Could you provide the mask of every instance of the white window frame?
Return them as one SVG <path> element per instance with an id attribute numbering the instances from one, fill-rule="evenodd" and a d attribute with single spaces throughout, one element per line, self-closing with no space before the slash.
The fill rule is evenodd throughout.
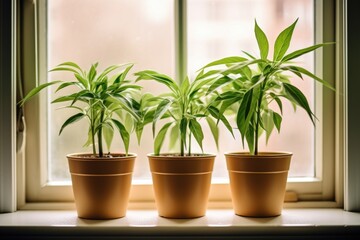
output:
<path id="1" fill-rule="evenodd" d="M 336 59 L 341 59 L 343 50 L 342 36 L 340 34 L 342 30 L 342 0 L 315 0 L 316 42 L 331 41 L 337 41 L 335 52 L 330 47 L 316 52 L 316 75 L 324 77 L 336 86 L 337 93 L 325 90 L 320 86 L 316 85 L 316 104 L 315 113 L 319 120 L 316 126 L 316 136 L 315 147 L 315 178 L 289 178 L 287 186 L 289 200 L 291 196 L 291 191 L 296 192 L 299 202 L 286 202 L 284 207 L 341 207 L 343 203 L 343 179 L 342 174 L 344 158 L 344 118 L 343 95 L 339 93 L 343 90 L 342 71 L 342 63 Z M 25 159 L 18 159 L 18 166 L 23 169 L 24 174 L 17 174 L 18 185 L 25 186 L 21 188 L 22 192 L 18 193 L 18 209 L 24 209 L 61 209 L 74 207 L 72 190 L 70 185 L 56 185 L 47 183 L 47 172 L 46 133 L 44 129 L 47 123 L 45 119 L 46 109 L 39 106 L 46 101 L 46 94 L 41 94 L 33 100 L 26 104 L 25 112 L 27 127 L 27 141 Z M 23 12 L 30 21 L 24 21 L 29 27 L 23 27 L 27 38 L 34 38 L 34 45 L 29 47 L 25 52 L 25 60 L 26 64 L 24 74 L 29 77 L 25 84 L 26 93 L 38 83 L 47 79 L 46 52 L 46 29 L 45 12 L 46 0 L 27 0 Z M 179 55 L 176 64 L 176 73 L 178 78 L 185 73 L 186 59 L 186 19 L 184 15 L 186 8 L 186 1 L 175 0 L 176 50 Z M 132 187 L 130 197 L 129 208 L 155 208 L 154 198 L 151 184 L 134 183 Z M 224 208 L 231 207 L 231 194 L 227 183 L 212 183 L 209 199 L 209 208 Z M 34 27 L 31 27 L 31 19 L 34 19 Z M 331 104 L 322 109 L 323 104 Z M 334 25 L 328 24 L 334 21 Z M 22 168 L 26 165 L 26 169 Z"/>

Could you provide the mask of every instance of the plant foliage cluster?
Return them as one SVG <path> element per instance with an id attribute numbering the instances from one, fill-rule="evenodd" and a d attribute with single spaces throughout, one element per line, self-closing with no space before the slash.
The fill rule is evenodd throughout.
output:
<path id="1" fill-rule="evenodd" d="M 155 97 L 148 93 L 140 95 L 141 87 L 125 79 L 133 64 L 109 66 L 103 72 L 97 73 L 97 64 L 92 65 L 88 72 L 80 68 L 76 63 L 66 62 L 59 65 L 50 71 L 65 71 L 73 73 L 75 81 L 55 81 L 43 84 L 33 89 L 20 103 L 23 104 L 43 89 L 53 85 L 58 85 L 56 92 L 69 87 L 77 87 L 75 93 L 56 98 L 52 103 L 67 103 L 66 108 L 75 109 L 77 113 L 68 118 L 61 127 L 59 134 L 69 125 L 83 119 L 87 119 L 89 124 L 87 146 L 92 145 L 94 155 L 103 156 L 103 140 L 109 150 L 116 129 L 119 133 L 125 146 L 125 152 L 128 152 L 131 131 L 135 131 L 139 142 L 145 125 L 152 123 L 152 127 L 154 138 L 154 151 L 156 155 L 160 154 L 167 132 L 170 137 L 170 147 L 172 148 L 179 142 L 181 156 L 192 154 L 191 147 L 191 142 L 194 138 L 202 150 L 204 135 L 199 119 L 205 119 L 208 124 L 217 145 L 219 136 L 218 123 L 222 122 L 232 134 L 232 128 L 225 114 L 227 109 L 235 109 L 236 124 L 242 138 L 243 144 L 246 142 L 252 154 L 258 154 L 258 143 L 260 135 L 265 132 L 267 141 L 275 128 L 280 133 L 283 110 L 283 100 L 290 101 L 294 107 L 299 106 L 306 111 L 312 122 L 316 121 L 315 117 L 304 94 L 291 81 L 290 73 L 302 79 L 305 75 L 332 89 L 330 85 L 306 69 L 294 63 L 293 60 L 305 54 L 332 43 L 322 43 L 287 53 L 297 21 L 297 20 L 279 34 L 274 44 L 272 59 L 269 59 L 269 43 L 266 35 L 255 21 L 255 35 L 260 54 L 258 58 L 245 51 L 243 56 L 226 57 L 212 62 L 203 67 L 192 82 L 186 77 L 180 83 L 166 75 L 150 70 L 136 72 L 137 81 L 153 80 L 168 87 L 168 92 Z M 158 132 L 156 126 L 160 119 L 166 120 Z M 130 119 L 131 126 L 126 128 L 125 119 Z M 278 106 L 275 110 L 272 103 Z"/>

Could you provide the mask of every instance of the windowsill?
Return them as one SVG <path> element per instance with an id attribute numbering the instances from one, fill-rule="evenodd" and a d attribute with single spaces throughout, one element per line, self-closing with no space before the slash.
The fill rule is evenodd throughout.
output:
<path id="1" fill-rule="evenodd" d="M 38 237 L 45 236 L 70 236 L 74 237 L 79 236 L 96 236 L 100 237 L 109 236 L 138 236 L 147 237 L 164 235 L 171 236 L 254 236 L 300 236 L 329 236 L 330 238 L 334 236 L 360 236 L 360 213 L 348 212 L 338 209 L 284 209 L 281 216 L 272 218 L 251 218 L 241 217 L 234 214 L 232 209 L 222 210 L 208 210 L 205 217 L 193 219 L 167 219 L 158 216 L 156 210 L 129 210 L 124 218 L 109 220 L 91 220 L 81 219 L 77 217 L 76 211 L 72 210 L 62 210 L 42 211 L 26 210 L 10 213 L 0 214 L 0 235 L 15 236 L 34 236 Z"/>

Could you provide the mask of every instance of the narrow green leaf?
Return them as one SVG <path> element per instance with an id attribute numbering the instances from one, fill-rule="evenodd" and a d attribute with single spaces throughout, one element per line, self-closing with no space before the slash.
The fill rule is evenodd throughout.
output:
<path id="1" fill-rule="evenodd" d="M 283 113 L 283 109 L 282 111 L 283 107 L 282 102 L 279 97 L 275 94 L 274 93 L 270 93 L 270 95 L 276 102 L 280 110 L 281 114 Z"/>
<path id="2" fill-rule="evenodd" d="M 90 83 L 95 79 L 97 72 L 96 70 L 97 64 L 98 63 L 92 65 L 88 74 L 88 78 Z"/>
<path id="3" fill-rule="evenodd" d="M 216 119 L 221 120 L 228 130 L 229 130 L 233 137 L 234 137 L 233 131 L 231 126 L 230 124 L 223 114 L 221 113 L 220 112 L 216 107 L 212 106 L 211 105 L 208 109 L 209 113 Z"/>
<path id="4" fill-rule="evenodd" d="M 184 147 L 186 148 L 186 136 L 187 132 L 188 120 L 186 118 L 182 118 L 180 122 L 180 137 L 183 143 L 184 143 Z"/>
<path id="5" fill-rule="evenodd" d="M 108 124 L 103 124 L 103 126 L 102 130 L 103 136 L 105 140 L 106 145 L 108 150 L 109 153 L 110 151 L 112 142 L 114 134 L 114 127 L 113 129 L 112 125 Z"/>
<path id="6" fill-rule="evenodd" d="M 139 146 L 140 144 L 143 131 L 143 125 L 141 124 L 136 124 L 135 130 L 138 144 Z"/>
<path id="7" fill-rule="evenodd" d="M 76 86 L 80 88 L 80 89 L 84 89 L 82 85 L 81 85 L 77 82 L 65 82 L 63 83 L 57 88 L 55 92 L 59 92 L 58 91 L 69 86 Z"/>
<path id="8" fill-rule="evenodd" d="M 245 51 L 241 51 L 250 58 L 254 60 L 256 59 L 254 56 L 249 53 Z"/>
<path id="9" fill-rule="evenodd" d="M 288 49 L 290 45 L 291 40 L 294 29 L 298 20 L 297 18 L 296 21 L 280 33 L 277 38 L 275 42 L 274 49 L 273 61 L 280 61 L 283 57 Z"/>
<path id="10" fill-rule="evenodd" d="M 299 72 L 304 74 L 310 77 L 324 85 L 326 87 L 330 89 L 335 91 L 335 88 L 334 88 L 327 82 L 318 77 L 304 68 L 298 66 L 294 67 L 295 66 L 289 66 L 288 68 L 293 72 Z"/>
<path id="11" fill-rule="evenodd" d="M 243 142 L 245 137 L 250 135 L 246 135 L 249 128 L 251 119 L 252 119 L 255 112 L 257 102 L 257 98 L 254 94 L 254 89 L 250 89 L 244 96 L 237 113 L 236 122 L 241 135 Z M 244 146 L 244 141 L 243 144 Z"/>
<path id="12" fill-rule="evenodd" d="M 160 74 L 154 71 L 148 70 L 144 70 L 146 71 L 141 71 L 134 74 L 136 76 L 137 76 L 136 82 L 142 80 L 152 80 L 156 81 L 165 85 L 176 94 L 180 93 L 180 90 L 177 84 L 174 80 L 167 76 L 163 74 Z"/>
<path id="13" fill-rule="evenodd" d="M 280 133 L 281 126 L 282 120 L 282 119 L 281 115 L 277 114 L 279 113 L 273 112 L 273 121 L 275 125 L 275 126 L 279 133 Z"/>
<path id="14" fill-rule="evenodd" d="M 111 119 L 115 126 L 118 130 L 123 142 L 126 154 L 128 154 L 130 139 L 130 135 L 128 131 L 127 131 L 125 127 L 122 123 L 115 119 Z"/>
<path id="15" fill-rule="evenodd" d="M 321 47 L 323 47 L 327 45 L 331 45 L 336 43 L 330 42 L 328 43 L 317 44 L 306 48 L 305 48 L 297 50 L 285 56 L 282 61 L 285 62 L 299 57 L 305 54 L 313 51 Z"/>
<path id="16" fill-rule="evenodd" d="M 314 119 L 314 115 L 311 110 L 307 100 L 305 96 L 299 89 L 294 86 L 290 84 L 283 83 L 285 89 L 288 94 L 295 102 L 295 103 L 301 107 L 306 111 L 310 118 L 313 123 L 314 124 L 315 124 Z"/>
<path id="17" fill-rule="evenodd" d="M 166 123 L 160 130 L 157 135 L 154 141 L 154 154 L 159 156 L 161 148 L 163 144 L 164 140 L 165 137 L 168 129 L 171 125 L 173 123 Z"/>
<path id="18" fill-rule="evenodd" d="M 195 120 L 194 119 L 190 119 L 189 124 L 189 128 L 200 147 L 203 152 L 203 147 L 202 142 L 204 138 L 204 137 L 201 125 Z"/>
<path id="19" fill-rule="evenodd" d="M 214 140 L 216 144 L 217 150 L 219 150 L 219 129 L 214 120 L 210 117 L 206 117 L 206 120 L 209 126 L 211 131 L 214 138 Z"/>
<path id="20" fill-rule="evenodd" d="M 190 82 L 188 77 L 186 77 L 182 82 L 180 88 L 181 91 L 183 95 L 187 95 L 186 94 L 190 86 Z"/>
<path id="21" fill-rule="evenodd" d="M 169 149 L 175 149 L 176 146 L 177 148 L 177 143 L 178 143 L 180 135 L 179 132 L 179 125 L 177 124 L 175 124 L 172 128 L 170 132 L 170 138 L 169 145 Z"/>
<path id="22" fill-rule="evenodd" d="M 262 30 L 258 25 L 255 19 L 255 33 L 258 45 L 260 52 L 261 58 L 263 59 L 267 59 L 268 54 L 269 50 L 269 45 L 268 40 L 265 34 Z"/>
<path id="23" fill-rule="evenodd" d="M 225 76 L 222 77 L 213 82 L 209 88 L 208 89 L 206 95 L 210 94 L 211 93 L 220 87 L 230 83 L 235 80 Z"/>
<path id="24" fill-rule="evenodd" d="M 172 103 L 173 102 L 166 98 L 164 98 L 160 103 L 156 109 L 154 116 L 152 127 L 153 135 L 154 137 L 155 133 L 156 122 L 161 118 L 171 105 Z"/>
<path id="25" fill-rule="evenodd" d="M 108 74 L 113 71 L 119 68 L 121 66 L 115 65 L 113 65 L 108 67 L 102 72 L 101 72 L 98 78 L 99 80 L 103 80 L 101 79 L 103 78 Z"/>
<path id="26" fill-rule="evenodd" d="M 71 124 L 80 120 L 85 116 L 87 116 L 83 113 L 78 113 L 68 118 L 61 127 L 59 132 L 59 136 L 60 135 L 65 127 Z"/>
<path id="27" fill-rule="evenodd" d="M 264 112 L 261 117 L 261 122 L 265 131 L 266 135 L 266 144 L 267 144 L 272 132 L 274 128 L 273 113 L 273 111 L 271 110 L 267 110 L 269 111 Z"/>
<path id="28" fill-rule="evenodd" d="M 71 95 L 67 96 L 64 96 L 57 98 L 50 103 L 56 103 L 69 101 L 73 101 L 75 99 L 75 95 Z"/>
<path id="29" fill-rule="evenodd" d="M 246 58 L 237 56 L 230 56 L 232 57 L 228 57 L 217 60 L 212 62 L 208 64 L 202 68 L 200 69 L 203 69 L 214 66 L 230 64 L 242 62 L 247 60 Z"/>
<path id="30" fill-rule="evenodd" d="M 120 82 L 123 82 L 125 79 L 129 71 L 130 71 L 134 64 L 130 64 L 129 66 L 125 68 L 125 69 L 121 74 L 120 78 Z"/>
<path id="31" fill-rule="evenodd" d="M 251 154 L 254 154 L 255 146 L 255 132 L 254 128 L 250 125 L 249 124 L 248 129 L 246 132 L 245 137 L 249 150 Z"/>
<path id="32" fill-rule="evenodd" d="M 78 73 L 80 72 L 75 69 L 68 67 L 56 67 L 50 70 L 49 71 L 49 72 L 60 71 L 65 71 L 72 72 L 76 74 L 80 74 Z"/>
<path id="33" fill-rule="evenodd" d="M 33 89 L 19 102 L 20 106 L 21 106 L 27 101 L 35 95 L 37 94 L 43 89 L 49 86 L 62 82 L 63 81 L 52 81 L 54 82 L 50 82 L 42 84 L 37 87 Z"/>
<path id="34" fill-rule="evenodd" d="M 91 127 L 89 127 L 88 133 L 88 137 L 86 142 L 84 143 L 83 147 L 87 147 L 95 143 L 92 142 L 92 138 Z"/>
<path id="35" fill-rule="evenodd" d="M 89 88 L 89 84 L 87 79 L 83 78 L 80 74 L 76 73 L 74 75 L 76 78 L 82 85 L 85 89 L 88 89 Z"/>
<path id="36" fill-rule="evenodd" d="M 76 63 L 72 62 L 65 62 L 58 65 L 59 66 L 66 66 L 64 67 L 69 66 L 75 68 L 78 70 L 79 70 L 80 73 L 82 73 L 82 70 Z"/>

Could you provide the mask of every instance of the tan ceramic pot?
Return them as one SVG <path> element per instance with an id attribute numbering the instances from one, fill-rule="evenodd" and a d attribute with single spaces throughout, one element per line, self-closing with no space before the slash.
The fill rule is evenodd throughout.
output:
<path id="1" fill-rule="evenodd" d="M 71 175 L 73 190 L 77 212 L 80 218 L 95 219 L 111 219 L 123 217 L 125 216 L 130 192 L 133 168 L 136 155 L 130 153 L 127 157 L 123 154 L 114 154 L 112 158 L 99 158 L 91 157 L 91 154 L 71 154 L 67 156 Z"/>
<path id="2" fill-rule="evenodd" d="M 158 156 L 151 155 L 148 155 L 150 167 L 152 173 L 153 187 L 155 195 L 155 199 L 159 215 L 168 218 L 194 218 L 204 216 L 206 212 L 209 192 L 211 183 L 211 179 L 215 155 L 207 154 L 203 154 L 195 156 L 177 156 L 165 154 Z"/>
<path id="3" fill-rule="evenodd" d="M 230 185 L 234 210 L 237 215 L 253 217 L 270 217 L 280 215 L 283 207 L 288 171 L 292 154 L 284 152 L 263 152 L 256 156 L 246 153 L 231 153 L 225 154 L 230 181 Z"/>

